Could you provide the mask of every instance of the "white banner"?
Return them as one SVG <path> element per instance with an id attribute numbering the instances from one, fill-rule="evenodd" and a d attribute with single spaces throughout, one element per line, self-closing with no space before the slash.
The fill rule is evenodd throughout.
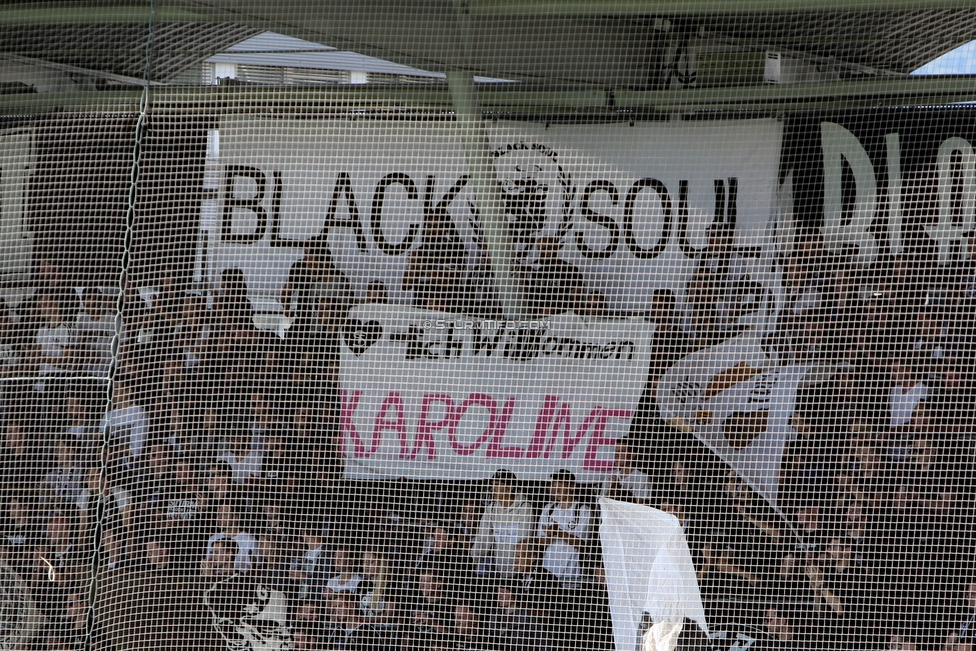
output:
<path id="1" fill-rule="evenodd" d="M 544 480 L 555 470 L 568 467 L 584 482 L 600 481 L 611 468 L 614 442 L 626 434 L 647 376 L 652 327 L 640 322 L 587 322 L 571 313 L 543 321 L 507 322 L 476 321 L 460 316 L 386 305 L 363 305 L 353 309 L 342 331 L 340 378 L 342 393 L 340 428 L 347 477 L 359 479 L 404 477 L 422 479 L 484 479 L 500 468 L 509 468 L 522 478 Z"/>
<path id="2" fill-rule="evenodd" d="M 707 635 L 708 630 L 695 568 L 682 527 L 675 516 L 646 506 L 600 498 L 601 517 L 600 537 L 609 601 L 613 624 L 616 651 L 657 651 L 662 648 L 674 648 L 667 640 L 655 639 L 655 633 L 678 631 L 685 618 L 695 621 Z M 649 615 L 657 630 L 641 630 L 645 614 Z"/>
<path id="3" fill-rule="evenodd" d="M 741 323 L 760 326 L 774 306 L 778 281 L 773 272 L 770 230 L 783 130 L 779 120 L 754 120 L 585 125 L 552 125 L 499 121 L 486 126 L 518 263 L 531 264 L 536 254 L 532 244 L 538 234 L 562 235 L 560 257 L 579 268 L 590 290 L 603 292 L 612 310 L 644 310 L 654 289 L 669 288 L 680 297 L 706 243 L 705 227 L 717 220 L 735 224 L 738 278 L 756 295 Z M 228 117 L 220 125 L 218 207 L 209 270 L 213 280 L 224 267 L 242 267 L 253 294 L 276 298 L 291 265 L 301 257 L 301 243 L 314 238 L 327 241 L 337 264 L 351 279 L 360 297 L 370 281 L 383 281 L 394 303 L 411 304 L 412 296 L 400 284 L 411 251 L 421 246 L 425 222 L 433 215 L 449 215 L 468 253 L 468 269 L 476 265 L 480 225 L 457 126 L 449 121 L 285 120 Z"/>
<path id="4" fill-rule="evenodd" d="M 26 220 L 25 202 L 27 198 L 28 182 L 35 164 L 34 135 L 32 128 L 19 128 L 0 131 L 0 278 L 8 282 L 15 279 L 26 280 L 30 267 L 33 245 L 33 237 Z"/>
<path id="5" fill-rule="evenodd" d="M 664 375 L 658 385 L 657 400 L 662 418 L 673 425 L 692 433 L 734 469 L 748 485 L 776 506 L 781 457 L 785 446 L 796 435 L 790 424 L 797 388 L 809 369 L 798 366 L 776 366 L 760 347 L 759 334 L 750 332 L 683 358 Z"/>

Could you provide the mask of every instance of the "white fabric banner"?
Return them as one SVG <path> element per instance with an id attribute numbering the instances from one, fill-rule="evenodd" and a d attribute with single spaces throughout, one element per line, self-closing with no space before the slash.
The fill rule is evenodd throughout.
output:
<path id="1" fill-rule="evenodd" d="M 543 479 L 559 468 L 571 469 L 584 482 L 600 481 L 611 468 L 614 442 L 626 434 L 647 376 L 651 327 L 641 322 L 588 322 L 570 313 L 544 321 L 482 322 L 455 315 L 386 305 L 363 305 L 353 309 L 343 329 L 340 358 L 341 410 L 340 425 L 346 477 L 359 479 L 404 477 L 422 479 L 473 479 L 489 477 L 497 468 L 507 468 L 526 479 Z"/>
<path id="2" fill-rule="evenodd" d="M 776 366 L 760 346 L 760 333 L 749 332 L 712 347 L 688 355 L 672 367 L 660 380 L 657 392 L 657 401 L 663 420 L 692 433 L 734 469 L 744 481 L 775 507 L 777 497 L 781 458 L 786 445 L 795 435 L 791 422 L 797 388 L 809 369 L 804 366 Z"/>
<path id="3" fill-rule="evenodd" d="M 696 623 L 707 635 L 708 629 L 695 569 L 681 525 L 673 515 L 645 506 L 601 498 L 599 502 L 601 510 L 600 538 L 614 633 L 616 651 L 634 651 L 642 648 L 642 637 L 649 632 L 644 630 L 644 613 L 648 614 L 654 624 L 668 629 L 683 622 L 685 617 Z M 666 647 L 668 640 L 657 640 Z M 656 650 L 657 644 L 649 647 Z"/>
<path id="4" fill-rule="evenodd" d="M 33 243 L 33 236 L 27 222 L 26 202 L 28 197 L 28 184 L 35 165 L 34 134 L 31 128 L 0 130 L 0 277 L 5 283 L 13 281 L 17 277 L 27 278 L 29 274 Z"/>
<path id="5" fill-rule="evenodd" d="M 588 125 L 554 125 L 498 121 L 486 126 L 518 264 L 532 264 L 536 255 L 533 242 L 539 234 L 562 236 L 560 257 L 580 269 L 589 289 L 603 293 L 611 310 L 644 310 L 654 289 L 669 288 L 680 298 L 706 242 L 705 228 L 716 220 L 735 223 L 736 275 L 756 298 L 741 323 L 761 326 L 776 303 L 778 280 L 774 271 L 771 226 L 783 125 L 774 119 L 749 120 Z M 352 279 L 355 291 L 362 296 L 369 281 L 382 280 L 393 302 L 410 305 L 412 297 L 401 282 L 409 254 L 423 242 L 425 220 L 448 214 L 468 253 L 468 270 L 478 266 L 480 223 L 457 125 L 447 121 L 281 120 L 233 117 L 220 122 L 219 155 L 207 176 L 217 190 L 209 274 L 213 281 L 225 267 L 242 267 L 253 297 L 277 297 L 291 265 L 301 257 L 301 243 L 314 238 L 327 241 L 338 266 Z"/>

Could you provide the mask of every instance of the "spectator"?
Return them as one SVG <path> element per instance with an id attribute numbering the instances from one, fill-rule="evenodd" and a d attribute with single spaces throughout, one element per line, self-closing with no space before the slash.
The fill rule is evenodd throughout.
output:
<path id="1" fill-rule="evenodd" d="M 174 563 L 182 568 L 188 569 L 197 565 L 203 553 L 206 540 L 204 518 L 205 507 L 207 499 L 192 463 L 186 457 L 176 461 L 172 485 L 167 489 L 162 506 L 164 525 L 170 540 L 179 540 L 180 544 L 174 554 Z"/>
<path id="2" fill-rule="evenodd" d="M 516 550 L 516 574 L 510 585 L 517 605 L 534 616 L 552 644 L 560 648 L 579 648 L 583 640 L 582 634 L 589 623 L 588 616 L 591 605 L 580 590 L 566 587 L 554 574 L 542 567 L 541 546 L 533 539 L 520 544 Z"/>
<path id="3" fill-rule="evenodd" d="M 293 320 L 289 332 L 293 338 L 308 331 L 314 324 L 321 300 L 327 297 L 331 297 L 336 308 L 338 318 L 343 319 L 353 303 L 353 296 L 350 282 L 344 273 L 335 266 L 326 244 L 318 242 L 308 242 L 304 248 L 303 258 L 292 266 L 287 279 L 281 290 L 280 299 L 286 317 Z"/>
<path id="4" fill-rule="evenodd" d="M 221 273 L 221 291 L 215 301 L 215 311 L 222 326 L 236 330 L 249 330 L 253 328 L 253 310 L 248 297 L 248 288 L 245 276 L 242 270 L 238 268 L 226 268 Z"/>
<path id="5" fill-rule="evenodd" d="M 101 422 L 100 429 L 104 440 L 109 441 L 127 468 L 134 469 L 139 465 L 147 439 L 149 426 L 145 410 L 134 401 L 131 387 L 126 379 L 119 379 L 114 386 L 113 408 L 107 412 Z"/>
<path id="6" fill-rule="evenodd" d="M 477 224 L 474 224 L 475 232 L 474 239 L 478 249 L 468 267 L 463 284 L 466 290 L 465 313 L 486 319 L 498 319 L 502 317 L 502 312 L 489 253 L 487 249 L 483 234 Z"/>
<path id="7" fill-rule="evenodd" d="M 72 328 L 64 317 L 60 302 L 53 294 L 40 295 L 38 302 L 41 318 L 41 325 L 37 331 L 35 341 L 37 353 L 38 382 L 35 386 L 36 391 L 43 392 L 48 388 L 58 391 L 60 387 L 59 383 L 73 371 L 73 351 L 72 346 L 75 336 Z M 60 395 L 55 395 L 50 404 L 55 410 L 59 405 Z"/>
<path id="8" fill-rule="evenodd" d="M 4 491 L 5 511 L 1 520 L 3 540 L 0 546 L 2 559 L 22 578 L 26 577 L 34 561 L 34 553 L 40 541 L 40 531 L 32 515 L 37 509 L 36 501 L 29 491 L 8 489 Z"/>
<path id="9" fill-rule="evenodd" d="M 918 646 L 912 637 L 904 634 L 892 634 L 889 638 L 887 648 L 886 646 L 887 651 L 917 651 Z"/>
<path id="10" fill-rule="evenodd" d="M 560 470 L 550 477 L 550 488 L 553 501 L 545 506 L 539 520 L 538 535 L 544 548 L 542 567 L 551 573 L 567 587 L 579 588 L 584 578 L 584 563 L 591 536 L 591 512 L 588 506 L 577 501 L 577 485 L 575 476 L 569 470 Z"/>
<path id="11" fill-rule="evenodd" d="M 66 634 L 73 641 L 75 645 L 83 645 L 86 632 L 88 617 L 88 603 L 81 592 L 77 591 L 73 591 L 67 595 L 65 606 Z"/>
<path id="12" fill-rule="evenodd" d="M 28 436 L 28 423 L 26 410 L 19 405 L 7 410 L 3 422 L 3 446 L 0 452 L 0 484 L 5 492 L 14 486 L 32 487 L 43 478 L 52 465 L 49 452 L 44 449 L 44 445 L 33 436 Z"/>
<path id="13" fill-rule="evenodd" d="M 496 646 L 493 641 L 483 628 L 479 609 L 472 603 L 462 602 L 455 605 L 454 616 L 454 624 L 452 642 L 450 648 L 454 651 L 494 651 Z"/>
<path id="14" fill-rule="evenodd" d="M 631 423 L 630 436 L 637 441 L 659 422 L 656 397 L 658 383 L 660 379 L 674 363 L 691 353 L 694 347 L 692 337 L 680 329 L 677 301 L 672 291 L 668 289 L 656 289 L 653 294 L 648 318 L 656 325 L 650 344 L 650 361 L 646 383 Z"/>
<path id="15" fill-rule="evenodd" d="M 239 485 L 253 483 L 261 477 L 263 454 L 262 450 L 256 445 L 252 434 L 242 427 L 237 427 L 229 438 L 229 448 L 217 458 L 218 463 L 227 464 L 231 469 L 233 482 Z"/>
<path id="16" fill-rule="evenodd" d="M 892 386 L 889 396 L 890 428 L 896 428 L 901 427 L 909 422 L 916 407 L 927 399 L 928 391 L 928 384 L 921 380 L 913 365 L 913 358 L 909 357 L 894 361 L 891 365 L 891 374 Z"/>
<path id="17" fill-rule="evenodd" d="M 467 564 L 467 550 L 463 547 L 458 526 L 454 523 L 435 519 L 427 524 L 428 534 L 425 540 L 421 554 L 417 564 L 429 561 L 436 562 L 448 567 L 460 569 Z"/>
<path id="18" fill-rule="evenodd" d="M 378 628 L 389 629 L 394 627 L 400 614 L 402 596 L 402 588 L 399 577 L 392 573 L 386 555 L 381 550 L 373 548 L 362 553 L 363 581 L 358 590 L 360 596 L 359 607 L 363 619 Z"/>
<path id="19" fill-rule="evenodd" d="M 440 637 L 448 635 L 453 625 L 453 613 L 455 602 L 447 593 L 444 576 L 443 569 L 433 564 L 427 563 L 418 568 L 417 575 L 417 592 L 407 607 L 408 623 L 424 634 L 430 634 Z"/>
<path id="20" fill-rule="evenodd" d="M 585 285 L 581 272 L 574 266 L 558 257 L 561 243 L 559 238 L 551 236 L 539 236 L 537 240 L 538 260 L 523 272 L 528 300 L 532 314 L 539 316 L 547 316 L 559 314 L 569 311 L 579 311 L 583 305 L 583 297 Z"/>
<path id="21" fill-rule="evenodd" d="M 110 294 L 104 294 L 98 289 L 89 287 L 84 290 L 82 297 L 83 308 L 76 317 L 74 332 L 77 338 L 74 347 L 79 358 L 79 371 L 83 374 L 102 380 L 108 379 L 112 362 L 113 344 L 117 331 L 121 334 L 121 319 L 117 314 Z"/>
<path id="22" fill-rule="evenodd" d="M 52 514 L 45 527 L 45 536 L 37 550 L 33 585 L 42 611 L 51 619 L 57 618 L 59 605 L 63 603 L 67 594 L 84 580 L 89 559 L 85 558 L 77 542 L 77 518 L 69 511 L 56 510 Z"/>
<path id="23" fill-rule="evenodd" d="M 335 549 L 333 556 L 333 564 L 335 573 L 326 583 L 326 588 L 331 594 L 348 593 L 356 595 L 359 587 L 363 580 L 362 575 L 357 572 L 358 566 L 358 555 L 352 548 L 345 546 L 340 546 Z"/>
<path id="24" fill-rule="evenodd" d="M 667 289 L 658 289 L 653 292 L 648 317 L 656 326 L 651 341 L 651 363 L 648 376 L 648 386 L 653 382 L 655 391 L 657 380 L 676 362 L 691 352 L 694 346 L 693 338 L 680 328 L 680 314 L 677 308 L 677 300 L 673 292 Z"/>
<path id="25" fill-rule="evenodd" d="M 944 646 L 950 647 L 951 651 L 960 651 L 967 647 L 966 651 L 972 651 L 976 646 L 976 581 L 970 581 L 966 587 L 965 606 L 957 616 L 955 626 L 950 630 Z"/>
<path id="26" fill-rule="evenodd" d="M 119 524 L 128 531 L 132 530 L 132 522 L 134 518 L 133 495 L 130 484 L 127 480 L 127 472 L 123 469 L 121 459 L 107 459 L 104 476 L 97 467 L 89 471 L 88 480 L 88 502 L 83 512 L 90 522 L 98 512 L 102 511 L 102 517 L 108 521 Z"/>
<path id="27" fill-rule="evenodd" d="M 124 567 L 128 560 L 122 533 L 119 526 L 111 522 L 106 524 L 102 531 L 101 545 L 100 547 L 102 567 L 101 572 L 120 570 Z"/>
<path id="28" fill-rule="evenodd" d="M 184 298 L 182 313 L 182 321 L 178 339 L 178 349 L 182 357 L 184 375 L 190 378 L 198 378 L 201 370 L 209 360 L 212 353 L 213 337 L 213 329 L 206 309 L 204 296 L 188 294 Z"/>
<path id="29" fill-rule="evenodd" d="M 772 636 L 772 640 L 767 643 L 766 648 L 785 651 L 799 651 L 811 648 L 796 634 L 793 624 L 782 606 L 773 606 L 766 609 L 764 623 L 766 631 Z"/>
<path id="30" fill-rule="evenodd" d="M 71 438 L 76 444 L 79 455 L 79 462 L 85 467 L 92 467 L 96 461 L 96 446 L 101 444 L 95 441 L 93 422 L 91 421 L 89 407 L 84 398 L 77 393 L 70 393 L 67 397 L 65 405 L 65 426 L 62 431 L 64 435 Z"/>
<path id="31" fill-rule="evenodd" d="M 172 471 L 172 451 L 168 443 L 158 440 L 150 442 L 147 458 L 147 466 L 139 490 L 141 504 L 152 520 L 151 524 L 156 527 L 164 525 L 163 519 L 168 495 L 173 488 L 175 482 Z"/>
<path id="32" fill-rule="evenodd" d="M 300 536 L 304 549 L 302 556 L 291 561 L 290 576 L 299 586 L 298 599 L 318 599 L 321 595 L 328 577 L 333 572 L 332 557 L 324 542 L 323 525 L 314 521 L 304 522 L 300 532 Z"/>
<path id="33" fill-rule="evenodd" d="M 23 335 L 14 319 L 14 312 L 4 305 L 0 305 L 0 379 L 10 378 L 17 375 L 25 361 L 25 356 Z"/>
<path id="34" fill-rule="evenodd" d="M 630 442 L 626 439 L 622 439 L 616 443 L 614 450 L 614 469 L 604 483 L 601 495 L 615 499 L 642 504 L 650 504 L 653 498 L 653 490 L 651 481 L 647 474 L 636 468 Z"/>
<path id="35" fill-rule="evenodd" d="M 461 283 L 465 269 L 467 253 L 450 215 L 444 210 L 431 215 L 425 220 L 421 246 L 411 252 L 402 282 L 404 291 L 412 292 L 414 297 L 413 304 L 417 307 L 457 313 L 462 308 Z"/>
<path id="36" fill-rule="evenodd" d="M 44 488 L 46 493 L 57 502 L 64 502 L 78 508 L 83 508 L 87 498 L 85 471 L 77 461 L 76 443 L 73 438 L 62 436 L 56 441 L 55 450 L 56 467 L 44 478 Z"/>
<path id="37" fill-rule="evenodd" d="M 331 599 L 331 615 L 332 629 L 329 635 L 324 648 L 336 651 L 368 651 L 374 649 L 379 649 L 379 638 L 372 626 L 365 622 L 358 608 L 356 597 L 350 593 L 335 594 Z"/>
<path id="38" fill-rule="evenodd" d="M 713 345 L 743 330 L 745 326 L 739 322 L 741 316 L 754 307 L 746 303 L 749 297 L 753 295 L 744 258 L 733 247 L 735 224 L 723 221 L 714 223 L 706 228 L 707 242 L 705 251 L 700 255 L 695 270 L 687 283 L 688 299 L 692 307 L 692 324 L 702 345 Z"/>
<path id="39" fill-rule="evenodd" d="M 490 635 L 500 649 L 504 651 L 548 651 L 551 647 L 551 642 L 546 633 L 544 621 L 536 614 L 515 599 L 516 590 L 512 583 L 502 579 L 495 587 L 497 605 L 492 614 L 489 623 Z"/>
<path id="40" fill-rule="evenodd" d="M 234 545 L 232 541 L 225 539 L 218 539 L 213 542 L 210 551 L 210 555 L 203 560 L 201 566 L 201 572 L 202 576 L 216 579 L 227 578 L 237 574 L 235 567 L 235 556 Z"/>
<path id="41" fill-rule="evenodd" d="M 509 579 L 514 574 L 514 557 L 516 545 L 532 537 L 534 520 L 531 506 L 527 500 L 517 493 L 517 479 L 511 471 L 498 469 L 493 476 L 491 482 L 493 500 L 484 512 L 470 553 L 472 558 L 479 567 L 479 574 L 501 576 Z"/>
<path id="42" fill-rule="evenodd" d="M 808 569 L 808 574 L 815 597 L 823 603 L 825 631 L 824 648 L 846 649 L 857 648 L 870 648 L 876 645 L 876 632 L 880 623 L 870 605 L 876 600 L 873 591 L 875 579 L 866 559 L 856 554 L 850 542 L 839 537 L 832 537 L 827 546 L 826 555 Z"/>
<path id="43" fill-rule="evenodd" d="M 217 524 L 219 531 L 211 536 L 207 543 L 205 561 L 212 561 L 214 553 L 213 547 L 216 542 L 222 540 L 232 541 L 236 546 L 234 561 L 234 569 L 239 573 L 244 574 L 250 571 L 257 561 L 258 547 L 257 539 L 250 533 L 242 529 L 240 523 L 240 505 L 226 499 L 217 506 Z"/>
<path id="44" fill-rule="evenodd" d="M 716 574 L 710 578 L 724 589 L 732 589 L 745 598 L 753 596 L 764 584 L 764 573 L 776 563 L 775 544 L 781 535 L 776 523 L 766 519 L 765 515 L 757 505 L 755 495 L 733 471 L 727 471 L 723 497 L 726 502 L 725 506 L 712 521 L 714 527 L 703 547 L 702 577 L 714 570 Z"/>

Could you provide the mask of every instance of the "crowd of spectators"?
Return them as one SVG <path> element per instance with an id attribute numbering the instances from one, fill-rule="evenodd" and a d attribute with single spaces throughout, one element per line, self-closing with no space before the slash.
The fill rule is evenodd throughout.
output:
<path id="1" fill-rule="evenodd" d="M 687 288 L 685 310 L 669 290 L 656 291 L 645 316 L 656 324 L 647 386 L 628 438 L 617 444 L 613 471 L 602 486 L 580 486 L 570 471 L 560 471 L 544 486 L 530 484 L 501 469 L 487 482 L 463 482 L 435 489 L 444 498 L 432 509 L 418 507 L 433 487 L 386 486 L 387 500 L 344 479 L 337 443 L 339 338 L 343 319 L 358 297 L 325 248 L 308 247 L 291 271 L 280 298 L 291 324 L 284 338 L 256 328 L 244 274 L 228 268 L 212 296 L 188 290 L 176 270 L 164 266 L 151 296 L 134 287 L 75 289 L 50 260 L 40 260 L 33 297 L 0 314 L 0 381 L 3 385 L 2 509 L 0 555 L 11 592 L 23 595 L 23 649 L 124 649 L 165 639 L 170 648 L 217 648 L 254 636 L 288 635 L 295 649 L 604 649 L 613 646 L 598 540 L 596 494 L 643 503 L 673 513 L 685 527 L 711 623 L 750 625 L 780 649 L 918 649 L 972 651 L 976 627 L 976 573 L 973 566 L 973 339 L 976 309 L 976 266 L 968 260 L 941 267 L 897 256 L 866 268 L 826 251 L 818 234 L 802 234 L 781 261 L 785 296 L 778 327 L 764 344 L 779 363 L 822 367 L 824 380 L 799 392 L 792 422 L 796 435 L 785 451 L 775 509 L 711 456 L 694 438 L 661 422 L 652 396 L 658 380 L 681 356 L 735 336 L 760 298 L 726 226 L 713 227 Z M 449 230 L 432 228 L 424 246 L 411 254 L 402 287 L 419 307 L 491 316 L 498 302 L 484 287 L 485 265 L 470 265 Z M 610 316 L 600 292 L 588 289 L 579 270 L 557 257 L 559 241 L 545 236 L 537 242 L 538 257 L 517 272 L 531 313 L 543 316 L 571 310 L 596 318 Z M 215 585 L 267 591 L 260 611 L 247 613 L 242 595 L 221 611 Z M 361 300 L 387 303 L 388 289 L 376 280 Z"/>
<path id="2" fill-rule="evenodd" d="M 781 260 L 785 297 L 775 333 L 765 340 L 766 352 L 779 362 L 813 368 L 798 392 L 790 426 L 794 434 L 783 455 L 775 509 L 725 466 L 718 464 L 692 440 L 674 444 L 683 435 L 660 422 L 648 404 L 635 420 L 646 442 L 659 508 L 674 512 L 685 524 L 711 621 L 747 621 L 773 639 L 766 644 L 781 649 L 901 649 L 969 651 L 975 647 L 976 567 L 973 563 L 976 442 L 974 438 L 974 356 L 976 349 L 976 254 L 940 265 L 920 257 L 892 256 L 862 267 L 853 256 L 827 253 L 819 232 L 800 233 L 795 248 Z M 724 340 L 737 330 L 727 315 L 742 311 L 735 297 L 750 294 L 737 288 L 733 246 L 717 246 L 712 261 L 701 260 L 688 298 L 703 327 L 691 327 L 691 347 Z M 975 236 L 968 241 L 970 254 L 976 253 Z"/>

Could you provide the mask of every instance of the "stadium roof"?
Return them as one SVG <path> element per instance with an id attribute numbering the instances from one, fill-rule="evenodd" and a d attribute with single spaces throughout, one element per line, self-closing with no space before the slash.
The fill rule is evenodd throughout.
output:
<path id="1" fill-rule="evenodd" d="M 208 58 L 206 63 L 223 63 L 286 68 L 355 71 L 371 74 L 396 75 L 413 78 L 442 79 L 446 77 L 444 73 L 428 71 L 349 51 L 342 51 L 333 47 L 270 32 L 265 32 L 232 46 L 226 50 Z M 481 82 L 501 81 L 478 77 Z"/>
<path id="2" fill-rule="evenodd" d="M 958 0 L 898 2 L 873 0 L 802 2 L 795 0 L 588 0 L 457 0 L 333 0 L 326 10 L 312 10 L 306 0 L 283 0 L 273 3 L 244 0 L 196 0 L 183 5 L 213 19 L 236 21 L 434 71 L 455 67 L 490 76 L 511 78 L 533 76 L 556 82 L 631 87 L 645 87 L 657 45 L 678 31 L 699 37 L 705 47 L 758 51 L 781 50 L 855 70 L 905 74 L 976 37 L 976 6 Z"/>
<path id="3" fill-rule="evenodd" d="M 233 49 L 235 45 L 269 30 L 329 46 L 301 52 L 306 60 L 330 58 L 370 62 L 400 70 L 400 65 L 430 75 L 458 69 L 485 77 L 520 80 L 526 88 L 592 93 L 591 102 L 613 105 L 631 101 L 664 108 L 729 103 L 745 108 L 757 101 L 799 102 L 864 96 L 896 104 L 904 97 L 913 102 L 937 103 L 976 99 L 970 80 L 928 80 L 906 75 L 929 61 L 976 38 L 976 7 L 968 0 L 913 0 L 909 3 L 877 0 L 588 0 L 331 0 L 326 4 L 302 0 L 174 0 L 153 5 L 105 0 L 98 2 L 43 2 L 8 4 L 0 9 L 0 56 L 123 82 L 144 79 L 151 22 L 151 83 L 170 84 L 184 70 Z M 668 65 L 674 47 L 694 46 L 698 59 L 699 87 L 677 90 L 659 85 L 660 70 Z M 763 82 L 763 61 L 770 50 L 815 72 L 802 78 L 822 83 L 773 88 Z"/>

